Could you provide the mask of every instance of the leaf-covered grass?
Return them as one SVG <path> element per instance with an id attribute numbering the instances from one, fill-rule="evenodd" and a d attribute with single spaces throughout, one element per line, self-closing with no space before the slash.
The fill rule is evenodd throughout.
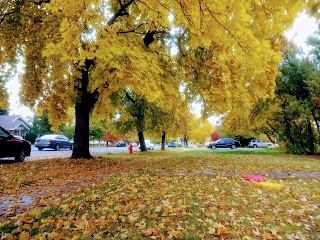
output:
<path id="1" fill-rule="evenodd" d="M 319 178 L 300 178 L 294 177 L 276 178 L 268 177 L 270 173 L 277 172 L 293 173 L 298 172 L 320 172 L 320 163 L 318 157 L 295 156 L 276 153 L 270 150 L 268 154 L 244 154 L 233 151 L 189 150 L 178 149 L 170 151 L 151 151 L 144 153 L 109 155 L 93 160 L 80 160 L 60 159 L 5 165 L 0 165 L 0 182 L 9 181 L 12 187 L 1 184 L 2 189 L 1 198 L 11 195 L 18 196 L 34 189 L 46 189 L 50 185 L 49 197 L 45 197 L 45 192 L 34 204 L 36 208 L 29 208 L 26 213 L 0 223 L 0 235 L 10 239 L 154 239 L 317 239 L 320 233 L 320 197 Z M 267 182 L 281 187 L 265 187 L 256 183 L 245 181 L 244 174 L 257 173 L 265 176 Z M 80 189 L 70 191 L 72 185 L 76 185 Z M 59 185 L 63 186 L 65 191 L 61 189 L 57 190 Z"/>
<path id="2" fill-rule="evenodd" d="M 220 149 L 212 150 L 212 153 L 215 154 L 224 154 L 231 155 L 229 154 L 240 155 L 272 155 L 285 154 L 285 151 L 280 148 L 259 148 L 255 149 L 251 148 L 246 148 L 242 149 L 233 150 L 225 149 Z"/>

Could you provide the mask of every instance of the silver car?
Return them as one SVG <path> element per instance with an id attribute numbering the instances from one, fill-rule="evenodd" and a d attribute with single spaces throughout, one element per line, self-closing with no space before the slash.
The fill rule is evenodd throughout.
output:
<path id="1" fill-rule="evenodd" d="M 66 136 L 57 134 L 48 134 L 36 139 L 35 142 L 35 147 L 37 147 L 40 151 L 45 148 L 51 148 L 55 150 L 59 150 L 61 148 L 67 148 L 71 150 L 73 149 L 73 145 L 74 143 L 73 141 L 68 139 Z"/>
<path id="2" fill-rule="evenodd" d="M 254 148 L 266 148 L 271 146 L 272 144 L 271 142 L 267 142 L 262 140 L 258 140 L 254 139 L 255 140 L 251 140 L 248 146 Z"/>

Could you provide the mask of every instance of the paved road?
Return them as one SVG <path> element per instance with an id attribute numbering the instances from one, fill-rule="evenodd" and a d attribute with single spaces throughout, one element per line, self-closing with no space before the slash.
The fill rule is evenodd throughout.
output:
<path id="1" fill-rule="evenodd" d="M 56 151 L 52 149 L 44 149 L 40 152 L 36 147 L 32 146 L 31 156 L 26 158 L 26 161 L 32 161 L 45 159 L 58 158 L 66 158 L 71 157 L 72 151 L 73 150 L 65 149 L 61 149 L 57 151 Z M 94 147 L 90 147 L 90 152 L 92 156 L 95 156 L 106 153 L 111 153 L 115 154 L 123 152 L 127 152 L 128 154 L 128 147 L 116 147 L 96 146 Z M 0 159 L 1 161 L 0 163 L 12 162 L 13 158 L 11 159 Z M 249 150 L 247 151 L 253 150 L 249 148 L 236 148 L 239 150 Z M 155 149 L 153 150 L 160 150 L 161 146 L 159 145 L 155 145 Z M 134 147 L 133 150 L 135 152 L 140 151 L 138 147 Z M 213 151 L 212 150 L 205 147 L 203 147 L 203 150 Z M 236 150 L 224 149 L 220 149 L 218 150 L 234 151 Z M 180 149 L 186 149 L 184 148 L 177 148 Z"/>
<path id="2" fill-rule="evenodd" d="M 36 147 L 32 146 L 31 156 L 26 159 L 28 161 L 32 161 L 41 159 L 60 158 L 64 158 L 71 157 L 72 151 L 73 150 L 65 149 L 61 149 L 57 151 L 56 151 L 52 149 L 44 149 L 40 152 Z M 108 153 L 112 153 L 114 154 L 124 152 L 128 152 L 128 147 L 113 147 L 99 146 L 101 147 L 95 146 L 97 147 L 90 147 L 90 152 L 92 156 L 96 156 L 100 154 Z M 159 150 L 161 146 L 157 146 L 156 145 L 155 150 Z M 136 147 L 132 150 L 134 151 L 138 151 L 140 150 Z"/>

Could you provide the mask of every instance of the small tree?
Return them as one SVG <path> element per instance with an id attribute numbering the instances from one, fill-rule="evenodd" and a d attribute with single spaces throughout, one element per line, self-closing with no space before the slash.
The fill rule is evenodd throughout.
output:
<path id="1" fill-rule="evenodd" d="M 191 130 L 190 139 L 194 142 L 199 143 L 203 143 L 209 140 L 210 138 L 210 134 L 213 130 L 213 127 L 211 123 L 206 119 L 204 120 L 198 119 L 198 126 L 193 126 L 195 127 Z"/>
<path id="2" fill-rule="evenodd" d="M 34 115 L 32 126 L 33 126 L 32 131 L 38 135 L 42 135 L 50 133 L 54 133 L 53 132 L 51 129 L 52 125 L 49 123 L 48 114 L 48 110 L 43 110 L 41 115 L 40 116 L 36 115 Z"/>

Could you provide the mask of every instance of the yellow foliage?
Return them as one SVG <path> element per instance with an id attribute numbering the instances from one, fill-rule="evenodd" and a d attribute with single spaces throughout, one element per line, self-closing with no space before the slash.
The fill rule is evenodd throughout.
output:
<path id="1" fill-rule="evenodd" d="M 296 15 L 305 7 L 317 9 L 316 1 L 272 0 L 264 1 L 231 0 L 207 1 L 190 0 L 176 1 L 169 0 L 157 1 L 134 1 L 124 11 L 119 11 L 124 5 L 120 5 L 120 1 L 82 0 L 74 1 L 52 0 L 48 1 L 23 1 L 23 7 L 14 6 L 11 1 L 1 1 L 0 6 L 0 64 L 12 61 L 18 52 L 22 53 L 26 64 L 25 73 L 22 77 L 22 101 L 28 103 L 31 107 L 48 108 L 52 112 L 49 118 L 54 125 L 67 121 L 67 109 L 83 98 L 76 90 L 81 84 L 84 72 L 88 73 L 89 83 L 87 89 L 88 93 L 99 92 L 99 99 L 92 113 L 101 117 L 112 114 L 115 110 L 110 107 L 109 95 L 121 89 L 129 89 L 144 97 L 150 102 L 157 102 L 161 108 L 174 108 L 181 81 L 186 83 L 190 94 L 199 95 L 205 103 L 207 113 L 228 113 L 232 121 L 247 117 L 249 109 L 260 99 L 271 97 L 275 83 L 274 79 L 278 72 L 277 67 L 281 57 L 279 52 L 283 46 L 282 33 L 291 26 Z M 179 43 L 180 51 L 174 59 L 170 54 L 169 41 Z M 147 32 L 154 32 L 154 41 L 147 46 L 142 42 Z M 200 49 L 204 49 L 208 52 L 205 59 L 195 53 Z M 84 65 L 87 59 L 94 60 L 94 65 L 86 70 Z M 175 31 L 183 31 L 180 42 Z M 0 100 L 0 107 L 6 107 L 4 100 Z M 0 97 L 5 97 L 1 88 Z"/>
<path id="2" fill-rule="evenodd" d="M 257 183 L 258 185 L 266 188 L 270 190 L 280 190 L 284 188 L 284 185 L 282 184 L 270 182 L 261 182 Z"/>
<path id="3" fill-rule="evenodd" d="M 191 130 L 190 139 L 192 142 L 199 143 L 203 143 L 207 141 L 210 141 L 211 134 L 213 133 L 213 127 L 211 123 L 207 120 L 200 121 L 202 120 L 199 119 L 194 119 L 190 122 L 196 122 L 193 124 L 191 124 Z"/>

